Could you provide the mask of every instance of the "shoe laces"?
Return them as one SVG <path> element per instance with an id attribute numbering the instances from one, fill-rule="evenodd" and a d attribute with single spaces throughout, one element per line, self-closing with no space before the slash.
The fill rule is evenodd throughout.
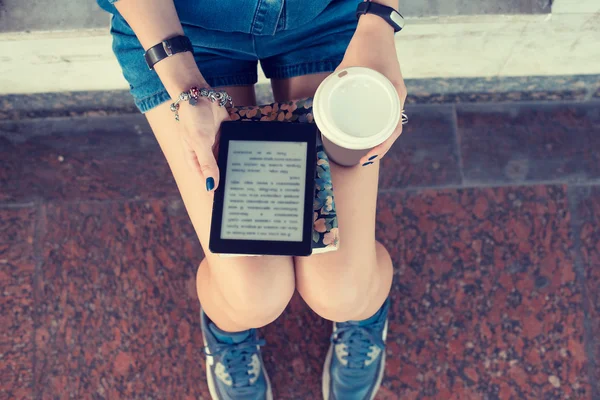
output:
<path id="1" fill-rule="evenodd" d="M 371 359 L 370 354 L 372 350 L 372 346 L 376 346 L 382 349 L 386 347 L 380 334 L 386 321 L 384 321 L 365 326 L 360 326 L 355 323 L 344 323 L 338 324 L 336 330 L 331 337 L 331 342 L 335 345 L 341 344 L 345 345 L 347 354 L 341 357 L 347 361 L 347 370 L 356 370 L 360 375 L 360 370 L 365 367 L 365 362 Z"/>
<path id="2" fill-rule="evenodd" d="M 235 343 L 231 344 L 225 343 L 220 343 L 216 346 L 212 346 L 212 351 L 210 354 L 206 346 L 204 349 L 205 354 L 212 357 L 218 356 L 224 366 L 232 381 L 232 388 L 238 395 L 251 394 L 253 387 L 251 379 L 256 377 L 252 371 L 252 356 L 257 353 L 257 348 L 266 344 L 265 340 L 259 340 L 255 339 L 245 341 L 241 343 Z"/>

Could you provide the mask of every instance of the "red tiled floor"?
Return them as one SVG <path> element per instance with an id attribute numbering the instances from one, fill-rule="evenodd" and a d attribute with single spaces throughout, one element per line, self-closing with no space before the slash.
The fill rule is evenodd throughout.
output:
<path id="1" fill-rule="evenodd" d="M 34 359 L 33 340 L 34 314 L 33 279 L 35 267 L 33 246 L 34 238 L 35 209 L 31 207 L 23 208 L 0 208 L 0 325 L 0 393 L 0 399 L 26 399 L 33 398 L 33 365 Z"/>
<path id="2" fill-rule="evenodd" d="M 378 399 L 415 398 L 496 398 L 591 399 L 586 377 L 581 298 L 574 276 L 565 188 L 558 186 L 436 191 L 380 195 L 379 237 L 390 250 L 397 268 L 393 294 L 386 378 Z M 45 399 L 64 391 L 76 396 L 94 395 L 109 397 L 191 398 L 206 395 L 193 270 L 201 255 L 181 203 L 152 202 L 120 204 L 49 206 L 47 210 L 43 278 L 41 282 L 40 326 L 37 337 L 37 383 Z M 321 370 L 331 326 L 311 312 L 297 296 L 277 323 L 261 330 L 269 344 L 265 349 L 265 359 L 278 399 L 314 398 L 319 395 Z"/>
<path id="3" fill-rule="evenodd" d="M 582 187 L 575 190 L 575 202 L 574 206 L 577 220 L 577 224 L 578 230 L 573 233 L 578 240 L 579 252 L 584 270 L 584 276 L 587 296 L 590 304 L 587 308 L 589 310 L 591 326 L 591 335 L 594 339 L 600 337 L 600 187 Z M 600 360 L 600 342 L 596 340 L 593 347 L 596 363 L 596 370 L 595 372 L 597 389 L 600 393 L 600 365 L 597 364 Z"/>
<path id="4" fill-rule="evenodd" d="M 68 393 L 71 398 L 131 399 L 136 398 L 173 399 L 194 399 L 207 395 L 202 360 L 202 342 L 199 324 L 199 305 L 195 293 L 195 270 L 201 258 L 200 247 L 182 204 L 178 201 L 166 202 L 157 201 L 149 203 L 140 202 L 47 206 L 45 223 L 47 231 L 42 244 L 45 259 L 39 284 L 39 325 L 36 338 L 37 352 L 36 385 L 44 400 Z"/>
<path id="5" fill-rule="evenodd" d="M 388 362 L 384 384 L 388 391 L 406 399 L 591 399 L 583 340 L 584 319 L 581 294 L 576 282 L 569 229 L 570 218 L 564 186 L 537 186 L 532 187 L 431 191 L 410 194 L 400 193 L 380 195 L 378 221 L 379 237 L 390 250 L 396 267 L 396 272 L 388 340 Z"/>

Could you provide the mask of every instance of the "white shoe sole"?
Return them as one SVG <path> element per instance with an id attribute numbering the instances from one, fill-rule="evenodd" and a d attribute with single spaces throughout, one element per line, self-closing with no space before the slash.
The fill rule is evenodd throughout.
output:
<path id="1" fill-rule="evenodd" d="M 322 382 L 322 394 L 324 400 L 329 400 L 330 387 L 331 383 L 330 369 L 333 352 L 334 345 L 331 344 L 326 357 L 323 369 Z M 385 370 L 385 364 L 386 354 L 384 349 L 381 355 L 382 359 L 381 360 L 380 368 L 378 374 L 377 380 L 372 393 L 369 400 L 374 400 L 375 397 L 381 385 L 383 378 Z M 383 336 L 385 341 L 387 334 L 388 321 L 386 321 Z M 337 400 L 343 400 L 342 398 Z"/>
<path id="2" fill-rule="evenodd" d="M 207 382 L 209 390 L 210 395 L 212 400 L 224 400 L 219 398 L 217 392 L 212 371 L 208 362 L 208 357 L 206 357 L 205 367 L 206 367 Z M 266 400 L 273 400 L 271 385 L 269 377 L 263 365 L 262 372 L 264 375 L 266 380 L 267 386 Z M 206 347 L 207 343 L 203 335 L 204 346 Z M 262 362 L 262 356 L 261 359 Z"/>

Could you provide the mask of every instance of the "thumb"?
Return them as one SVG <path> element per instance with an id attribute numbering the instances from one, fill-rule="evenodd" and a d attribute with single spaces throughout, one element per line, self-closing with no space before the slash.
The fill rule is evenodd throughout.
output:
<path id="1" fill-rule="evenodd" d="M 196 142 L 193 147 L 196 157 L 199 169 L 205 181 L 206 189 L 208 191 L 214 191 L 218 187 L 220 175 L 216 159 L 212 150 L 212 144 L 207 142 L 206 143 Z"/>

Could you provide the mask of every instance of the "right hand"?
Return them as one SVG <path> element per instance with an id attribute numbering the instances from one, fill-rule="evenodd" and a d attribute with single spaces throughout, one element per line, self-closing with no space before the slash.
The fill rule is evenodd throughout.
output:
<path id="1" fill-rule="evenodd" d="M 179 115 L 180 121 L 184 128 L 180 138 L 185 158 L 192 171 L 200 176 L 202 180 L 206 183 L 206 190 L 212 192 L 218 187 L 220 175 L 216 160 L 218 152 L 218 135 L 220 128 L 222 122 L 229 119 L 229 115 L 226 107 L 220 107 L 217 103 L 213 103 L 205 97 L 200 97 L 196 105 L 192 106 L 186 101 L 180 103 Z"/>

